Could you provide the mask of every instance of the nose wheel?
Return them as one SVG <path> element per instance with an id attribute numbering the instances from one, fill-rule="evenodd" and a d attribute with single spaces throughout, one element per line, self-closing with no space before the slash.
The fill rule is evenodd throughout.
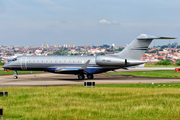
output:
<path id="1" fill-rule="evenodd" d="M 16 79 L 19 77 L 17 76 L 12 77 L 15 79 Z"/>
<path id="2" fill-rule="evenodd" d="M 18 79 L 18 75 L 17 71 L 14 71 L 14 78 L 13 76 L 14 79 Z"/>

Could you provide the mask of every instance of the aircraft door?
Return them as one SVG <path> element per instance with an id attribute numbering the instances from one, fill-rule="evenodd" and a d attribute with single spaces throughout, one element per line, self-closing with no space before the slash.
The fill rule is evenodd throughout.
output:
<path id="1" fill-rule="evenodd" d="M 27 57 L 22 57 L 21 60 L 21 69 L 23 70 L 27 70 Z"/>

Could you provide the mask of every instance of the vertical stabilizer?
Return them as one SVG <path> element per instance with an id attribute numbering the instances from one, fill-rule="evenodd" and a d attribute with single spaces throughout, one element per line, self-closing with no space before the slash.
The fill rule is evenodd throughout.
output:
<path id="1" fill-rule="evenodd" d="M 112 55 L 115 56 L 127 59 L 131 59 L 140 60 L 143 55 L 148 48 L 148 47 L 154 38 L 155 39 L 174 39 L 176 38 L 166 37 L 160 37 L 150 36 L 145 34 L 141 34 L 133 40 L 128 46 L 123 49 L 123 51 Z"/>

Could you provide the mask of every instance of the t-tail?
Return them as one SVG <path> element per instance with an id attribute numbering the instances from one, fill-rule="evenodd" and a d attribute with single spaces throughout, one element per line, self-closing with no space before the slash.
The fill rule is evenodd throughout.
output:
<path id="1" fill-rule="evenodd" d="M 140 60 L 143 55 L 148 48 L 148 47 L 154 38 L 155 39 L 174 39 L 176 38 L 168 37 L 157 37 L 144 34 L 141 34 L 133 40 L 128 46 L 123 49 L 123 51 L 112 55 L 115 56 L 120 57 L 122 58 L 136 60 Z"/>

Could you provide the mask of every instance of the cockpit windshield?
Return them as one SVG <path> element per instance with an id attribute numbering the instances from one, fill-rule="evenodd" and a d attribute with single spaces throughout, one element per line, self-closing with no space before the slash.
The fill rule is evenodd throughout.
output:
<path id="1" fill-rule="evenodd" d="M 13 59 L 11 60 L 13 61 L 17 61 L 17 59 L 15 58 Z"/>

